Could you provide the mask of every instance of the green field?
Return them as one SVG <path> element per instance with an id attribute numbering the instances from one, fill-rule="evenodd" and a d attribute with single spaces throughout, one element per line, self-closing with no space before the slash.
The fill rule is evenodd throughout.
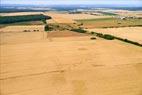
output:
<path id="1" fill-rule="evenodd" d="M 83 23 L 83 25 L 87 27 L 102 28 L 108 28 L 111 27 L 109 28 L 114 27 L 122 27 L 137 26 L 142 26 L 142 19 L 127 19 L 123 20 L 116 18 L 103 18 L 99 19 L 90 19 L 76 20 L 77 22 L 82 23 Z"/>
<path id="2" fill-rule="evenodd" d="M 104 15 L 114 16 L 118 15 L 117 14 L 109 12 L 106 12 L 98 11 L 96 12 L 100 13 Z"/>

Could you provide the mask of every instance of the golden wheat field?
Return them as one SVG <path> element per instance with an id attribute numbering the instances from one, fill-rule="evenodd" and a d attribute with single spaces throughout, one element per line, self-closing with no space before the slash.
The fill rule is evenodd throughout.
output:
<path id="1" fill-rule="evenodd" d="M 48 94 L 57 95 L 92 95 L 96 94 L 101 95 L 141 95 L 142 71 L 142 48 L 140 47 L 114 40 L 115 41 L 109 41 L 99 38 L 96 40 L 90 40 L 90 35 L 82 36 L 84 35 L 73 34 L 68 37 L 58 37 L 54 36 L 54 34 L 44 34 L 44 38 L 42 32 L 20 32 L 18 33 L 1 33 L 2 41 L 0 48 L 1 48 L 1 53 L 0 57 L 1 62 L 0 67 L 1 72 L 0 74 L 1 94 L 4 95 L 50 95 Z M 67 31 L 63 33 L 68 33 Z M 45 36 L 48 35 L 48 38 Z"/>
<path id="2" fill-rule="evenodd" d="M 125 27 L 121 28 L 112 28 L 98 29 L 88 29 L 89 31 L 93 31 L 106 34 L 110 34 L 115 36 L 127 39 L 129 39 L 136 42 L 142 43 L 142 27 Z"/>
<path id="3" fill-rule="evenodd" d="M 4 13 L 0 14 L 2 16 L 6 16 L 40 14 L 44 14 L 53 18 L 47 21 L 47 25 L 52 25 L 53 23 L 55 29 L 51 31 L 45 31 L 45 24 L 39 25 L 24 25 L 13 24 L 9 25 L 5 24 L 0 27 L 0 95 L 142 95 L 142 47 L 127 43 L 117 40 L 107 40 L 88 33 L 80 33 L 70 30 L 76 28 L 80 24 L 75 20 L 89 19 L 112 18 L 112 16 L 97 16 L 81 13 L 83 14 L 70 14 L 66 12 L 18 12 L 14 13 Z M 85 30 L 90 32 L 92 31 L 101 33 L 114 35 L 120 37 L 141 43 L 142 43 L 142 27 L 120 27 L 118 28 L 89 28 Z M 81 28 L 86 29 L 82 24 Z M 93 36 L 95 38 L 92 41 Z"/>
<path id="4" fill-rule="evenodd" d="M 28 15 L 41 14 L 43 12 L 14 12 L 10 13 L 0 13 L 0 16 L 15 16 L 24 15 Z"/>
<path id="5" fill-rule="evenodd" d="M 47 22 L 52 23 L 75 23 L 76 21 L 74 20 L 85 19 L 93 19 L 106 18 L 110 18 L 113 16 L 96 16 L 88 14 L 82 14 L 84 13 L 80 14 L 72 14 L 66 13 L 52 12 L 47 12 L 43 14 L 48 15 L 52 17 L 52 19 Z"/>
<path id="6" fill-rule="evenodd" d="M 34 32 L 34 30 L 37 30 L 41 32 L 42 31 L 44 31 L 44 25 L 16 25 L 12 26 L 7 26 L 0 28 L 0 32 L 13 32 L 11 33 L 16 32 L 24 32 L 25 31 Z"/>

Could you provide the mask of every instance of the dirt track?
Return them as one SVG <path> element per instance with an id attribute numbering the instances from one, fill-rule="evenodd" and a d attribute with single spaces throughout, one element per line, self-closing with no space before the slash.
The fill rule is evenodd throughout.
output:
<path id="1" fill-rule="evenodd" d="M 95 95 L 141 95 L 142 93 L 142 48 L 132 45 L 115 40 L 113 41 L 109 41 L 102 39 L 90 40 L 90 36 L 75 36 L 55 38 L 45 39 L 40 39 L 39 34 L 25 33 L 23 37 L 27 37 L 28 40 L 25 43 L 24 38 L 21 38 L 23 34 L 19 33 L 19 34 L 14 34 L 13 38 L 9 38 L 12 34 L 8 37 L 3 35 L 3 39 L 8 38 L 5 41 L 6 44 L 1 44 L 0 49 L 1 47 L 1 54 L 0 56 L 1 60 L 0 69 L 0 73 L 1 95 Z M 21 39 L 20 42 L 16 40 Z M 12 41 L 17 41 L 15 43 Z M 19 37 L 15 36 L 18 35 Z"/>

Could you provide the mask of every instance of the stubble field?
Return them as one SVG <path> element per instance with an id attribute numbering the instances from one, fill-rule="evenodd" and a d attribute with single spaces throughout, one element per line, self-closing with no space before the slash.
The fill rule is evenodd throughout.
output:
<path id="1" fill-rule="evenodd" d="M 42 34 L 38 34 L 36 35 L 33 31 L 28 33 L 15 33 L 8 35 L 9 37 L 6 36 L 6 32 L 1 34 L 3 40 L 6 39 L 5 44 L 1 44 L 0 49 L 1 47 L 1 54 L 0 56 L 1 60 L 0 69 L 0 73 L 1 95 L 45 95 L 49 94 L 56 95 L 95 95 L 93 94 L 102 95 L 141 95 L 142 93 L 141 85 L 142 81 L 142 64 L 141 66 L 142 60 L 142 48 L 132 45 L 115 40 L 113 41 L 108 41 L 103 39 L 97 38 L 97 40 L 90 40 L 91 36 L 87 35 L 86 36 L 82 35 L 75 36 L 76 34 L 65 37 L 48 36 L 47 38 L 42 39 Z M 42 33 L 41 31 L 36 33 Z M 30 39 L 26 41 L 24 39 Z"/>
<path id="2" fill-rule="evenodd" d="M 54 12 L 47 12 L 43 14 L 48 15 L 52 17 L 52 20 L 47 21 L 50 23 L 75 23 L 76 21 L 74 20 L 83 19 L 92 19 L 95 18 L 93 19 L 106 18 L 110 18 L 113 16 L 97 16 L 86 14 L 74 14 L 64 13 L 60 13 L 56 12 L 58 13 Z"/>
<path id="3" fill-rule="evenodd" d="M 99 33 L 108 34 L 109 34 L 119 37 L 126 39 L 132 40 L 133 41 L 138 42 L 142 44 L 142 27 L 125 27 L 121 28 L 112 28 L 98 29 L 87 29 L 90 31 L 94 31 Z"/>
<path id="4" fill-rule="evenodd" d="M 67 30 L 62 31 L 44 32 L 44 28 L 42 24 L 42 26 L 10 26 L 4 27 L 0 29 L 0 66 L 0 94 L 3 95 L 95 95 L 141 95 L 142 93 L 142 48 L 137 46 L 116 40 L 111 41 L 99 38 L 95 40 L 91 40 L 92 35 L 78 33 Z M 126 37 L 135 39 L 141 41 L 140 34 L 141 28 L 133 27 L 128 30 L 127 28 L 120 29 Z M 73 19 L 81 17 L 70 15 L 71 22 L 67 21 L 69 14 L 59 15 L 50 14 L 56 17 L 53 17 L 53 21 L 60 23 L 64 23 L 68 22 L 71 23 Z M 100 29 L 94 29 L 90 31 L 98 31 L 107 32 L 107 29 L 106 30 Z M 31 32 L 22 32 L 26 29 L 28 30 L 32 29 Z M 40 30 L 37 33 L 32 31 L 36 29 Z M 120 30 L 114 27 L 114 30 L 118 31 Z M 131 35 L 130 30 L 134 30 Z M 81 18 L 86 18 L 86 15 L 83 16 Z M 116 32 L 119 36 L 121 33 Z M 113 29 L 108 31 L 113 32 Z"/>

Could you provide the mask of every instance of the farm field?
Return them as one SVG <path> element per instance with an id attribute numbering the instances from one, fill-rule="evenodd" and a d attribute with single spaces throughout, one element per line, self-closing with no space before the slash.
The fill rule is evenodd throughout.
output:
<path id="1" fill-rule="evenodd" d="M 25 21 L 23 22 L 18 22 L 10 24 L 0 24 L 0 28 L 3 27 L 9 26 L 20 25 L 43 25 L 44 24 L 43 21 L 27 21 L 29 22 Z"/>
<path id="2" fill-rule="evenodd" d="M 41 32 L 24 32 L 20 33 L 0 33 L 1 36 L 4 41 L 0 46 L 1 50 L 0 61 L 1 59 L 0 70 L 0 74 L 1 94 L 4 95 L 56 95 L 95 95 L 93 94 L 102 95 L 141 95 L 142 71 L 142 48 L 116 40 L 110 41 L 99 38 L 96 40 L 90 40 L 91 36 L 69 32 L 64 32 L 64 37 L 61 35 L 55 36 L 54 32 L 46 38 L 42 39 L 42 34 L 40 35 Z M 65 34 L 73 34 L 68 37 L 65 36 Z M 28 41 L 24 41 L 28 39 Z"/>
<path id="3" fill-rule="evenodd" d="M 105 15 L 105 11 L 107 13 L 111 13 L 110 14 L 110 16 L 112 12 L 112 15 L 115 14 L 114 16 L 119 16 L 132 17 L 142 17 L 142 11 L 140 10 L 134 11 L 134 10 L 120 9 L 116 9 L 118 10 L 112 9 L 113 10 L 109 9 L 106 9 L 102 10 L 97 10 L 101 13 L 102 12 L 103 14 L 103 11 Z M 109 15 L 109 14 L 108 14 L 108 15 Z"/>
<path id="4" fill-rule="evenodd" d="M 138 42 L 142 44 L 142 35 L 141 37 L 142 33 L 142 27 L 124 27 L 122 28 L 112 28 L 98 29 L 87 29 L 90 31 L 94 31 L 99 33 L 108 34 L 109 34 L 119 37 L 126 39 L 132 40 L 133 41 Z"/>
<path id="5" fill-rule="evenodd" d="M 130 11 L 122 10 L 118 10 L 116 11 L 115 12 L 115 13 L 121 16 L 129 16 L 142 17 L 142 11 Z"/>
<path id="6" fill-rule="evenodd" d="M 136 26 L 142 26 L 142 19 L 129 19 L 123 20 L 116 18 L 101 18 L 99 19 L 86 19 L 82 20 L 84 19 L 80 20 L 76 20 L 78 21 L 76 22 L 83 23 L 83 26 L 86 28 L 106 28 L 121 27 Z"/>
<path id="7" fill-rule="evenodd" d="M 43 13 L 41 12 L 14 12 L 10 13 L 0 13 L 0 16 L 14 16 L 27 15 L 38 15 Z"/>
<path id="8" fill-rule="evenodd" d="M 119 37 L 128 39 L 142 44 L 142 19 L 132 19 L 122 20 L 113 18 L 114 14 L 106 13 L 99 16 L 81 13 L 77 14 L 69 14 L 69 12 L 52 12 L 28 12 L 6 13 L 0 13 L 0 16 L 10 16 L 29 15 L 42 14 L 53 18 L 47 21 L 47 25 L 43 20 L 38 21 L 18 22 L 10 24 L 1 24 L 0 27 L 0 95 L 142 95 L 142 48 L 138 46 L 117 40 L 108 40 L 92 35 L 88 33 L 77 33 L 84 29 L 90 32 L 94 31 L 95 32 L 106 34 L 110 34 Z M 46 24 L 51 30 L 44 31 Z M 129 13 L 129 11 L 120 11 L 122 14 Z M 132 14 L 135 15 L 142 15 L 138 13 Z M 134 27 L 128 27 L 130 26 L 136 26 Z M 117 13 L 119 14 L 119 10 Z"/>
<path id="9" fill-rule="evenodd" d="M 65 13 L 51 12 L 47 12 L 43 14 L 46 15 L 53 17 L 52 18 L 52 20 L 48 20 L 48 23 L 75 23 L 76 21 L 74 20 L 83 19 L 93 19 L 106 18 L 110 18 L 113 16 L 97 16 L 86 14 L 73 14 Z"/>
<path id="10" fill-rule="evenodd" d="M 27 43 L 36 42 L 36 41 L 38 42 L 43 41 L 47 41 L 45 40 L 48 36 L 51 40 L 51 38 L 54 39 L 57 37 L 57 38 L 60 37 L 70 37 L 75 36 L 73 37 L 83 36 L 87 36 L 87 34 L 83 34 L 69 31 L 53 31 L 49 33 L 43 32 L 0 32 L 0 45 L 14 44 Z"/>
<path id="11" fill-rule="evenodd" d="M 34 32 L 34 30 L 44 31 L 44 25 L 27 25 L 23 24 L 25 25 L 15 25 L 5 26 L 1 28 L 0 27 L 0 32 L 24 32 L 26 30 L 33 32 Z"/>

